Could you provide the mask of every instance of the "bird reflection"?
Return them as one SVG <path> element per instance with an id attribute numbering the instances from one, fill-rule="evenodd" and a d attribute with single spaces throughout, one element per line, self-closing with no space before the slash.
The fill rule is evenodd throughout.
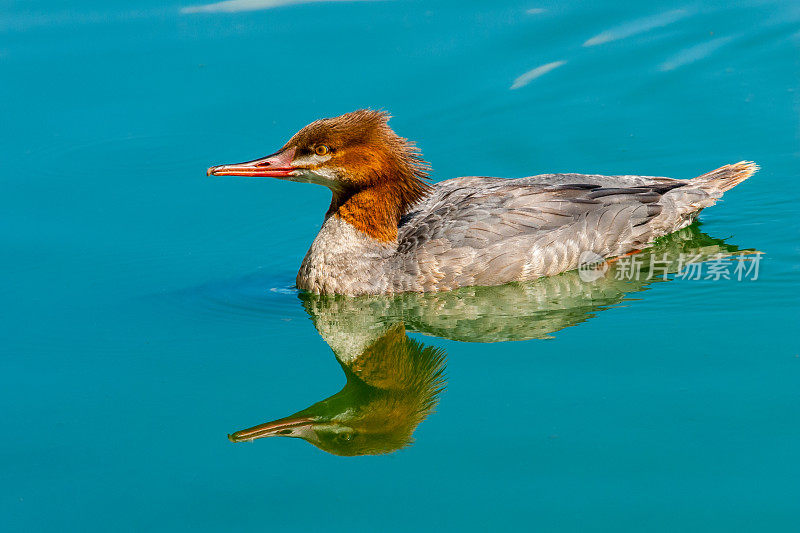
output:
<path id="1" fill-rule="evenodd" d="M 321 449 L 336 455 L 371 455 L 391 452 L 410 444 L 415 427 L 432 411 L 444 386 L 444 352 L 437 348 L 424 345 L 408 337 L 402 324 L 396 324 L 386 328 L 378 337 L 356 349 L 360 352 L 351 358 L 347 349 L 336 354 L 347 380 L 343 389 L 334 395 L 288 417 L 234 433 L 228 437 L 235 442 L 271 436 L 285 436 L 302 438 Z"/>
<path id="2" fill-rule="evenodd" d="M 410 444 L 416 427 L 433 411 L 445 386 L 445 352 L 408 337 L 408 332 L 467 342 L 494 342 L 549 338 L 552 333 L 588 320 L 599 312 L 623 302 L 629 294 L 646 290 L 651 284 L 673 279 L 667 275 L 650 273 L 651 259 L 670 266 L 665 271 L 673 274 L 678 271 L 681 257 L 691 256 L 700 261 L 749 253 L 703 233 L 694 225 L 658 241 L 636 257 L 642 271 L 631 280 L 620 274 L 621 262 L 606 263 L 607 270 L 596 280 L 588 281 L 577 270 L 529 282 L 493 287 L 469 287 L 450 292 L 359 297 L 323 296 L 303 293 L 298 296 L 319 333 L 332 349 L 346 377 L 346 384 L 339 392 L 292 415 L 230 434 L 230 441 L 239 442 L 274 436 L 298 437 L 327 452 L 338 455 L 369 455 L 390 453 Z"/>

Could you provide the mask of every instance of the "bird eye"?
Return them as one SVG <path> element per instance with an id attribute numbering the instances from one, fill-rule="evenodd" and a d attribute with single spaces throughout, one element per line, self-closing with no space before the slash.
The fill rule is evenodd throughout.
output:
<path id="1" fill-rule="evenodd" d="M 345 441 L 350 441 L 353 437 L 353 433 L 349 432 L 343 432 L 338 435 L 338 436 L 340 440 Z"/>
<path id="2" fill-rule="evenodd" d="M 314 150 L 317 155 L 322 156 L 328 154 L 330 150 L 328 146 L 324 145 L 318 145 Z"/>

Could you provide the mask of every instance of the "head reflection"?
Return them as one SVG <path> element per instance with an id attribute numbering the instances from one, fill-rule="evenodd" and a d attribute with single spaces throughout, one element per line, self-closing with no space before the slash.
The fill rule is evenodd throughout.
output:
<path id="1" fill-rule="evenodd" d="M 329 453 L 345 456 L 389 453 L 408 445 L 417 426 L 433 409 L 444 386 L 444 353 L 437 348 L 426 346 L 408 337 L 401 323 L 389 327 L 356 353 L 343 352 L 336 354 L 347 380 L 343 389 L 334 395 L 288 417 L 233 433 L 229 436 L 230 440 L 237 442 L 272 436 L 299 437 Z"/>
<path id="2" fill-rule="evenodd" d="M 406 329 L 432 336 L 467 342 L 496 342 L 550 337 L 552 333 L 587 320 L 598 312 L 618 304 L 632 293 L 646 290 L 651 284 L 672 278 L 647 272 L 652 257 L 662 266 L 667 261 L 673 274 L 679 269 L 681 257 L 691 256 L 700 261 L 743 253 L 735 247 L 700 232 L 695 224 L 661 240 L 639 255 L 642 273 L 632 279 L 619 275 L 620 264 L 614 262 L 604 265 L 603 275 L 588 282 L 577 270 L 531 282 L 492 287 L 470 287 L 450 292 L 361 297 L 357 298 L 301 294 L 300 299 L 319 333 L 332 349 L 346 376 L 346 384 L 341 391 L 290 416 L 233 433 L 228 437 L 235 443 L 264 437 L 283 436 L 300 438 L 329 453 L 347 456 L 390 453 L 411 444 L 414 430 L 433 410 L 445 385 L 445 352 L 407 337 Z"/>

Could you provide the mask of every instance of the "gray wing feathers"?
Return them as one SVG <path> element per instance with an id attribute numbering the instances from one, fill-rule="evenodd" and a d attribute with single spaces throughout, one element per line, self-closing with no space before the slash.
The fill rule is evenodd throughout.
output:
<path id="1" fill-rule="evenodd" d="M 709 202 L 709 195 L 701 190 L 685 186 L 690 182 L 656 177 L 559 174 L 509 180 L 498 178 L 459 178 L 438 184 L 434 192 L 402 220 L 399 229 L 399 247 L 391 271 L 399 273 L 393 283 L 395 290 L 443 289 L 466 285 L 492 285 L 535 278 L 577 268 L 581 253 L 591 251 L 604 257 L 616 256 L 645 245 L 657 237 L 690 223 L 692 214 Z"/>

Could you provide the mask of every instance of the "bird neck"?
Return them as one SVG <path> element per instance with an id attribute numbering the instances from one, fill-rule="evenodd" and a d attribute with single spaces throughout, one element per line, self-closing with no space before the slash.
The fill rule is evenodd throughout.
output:
<path id="1" fill-rule="evenodd" d="M 386 243 L 396 241 L 398 224 L 404 208 L 387 183 L 361 190 L 344 197 L 334 198 L 329 209 L 328 213 L 341 219 L 372 238 Z"/>
<path id="2" fill-rule="evenodd" d="M 333 198 L 326 217 L 335 216 L 372 238 L 385 243 L 396 242 L 399 220 L 412 206 L 429 193 L 430 186 L 413 173 L 394 172 L 388 175 L 380 176 L 367 186 L 353 189 L 334 192 Z"/>

